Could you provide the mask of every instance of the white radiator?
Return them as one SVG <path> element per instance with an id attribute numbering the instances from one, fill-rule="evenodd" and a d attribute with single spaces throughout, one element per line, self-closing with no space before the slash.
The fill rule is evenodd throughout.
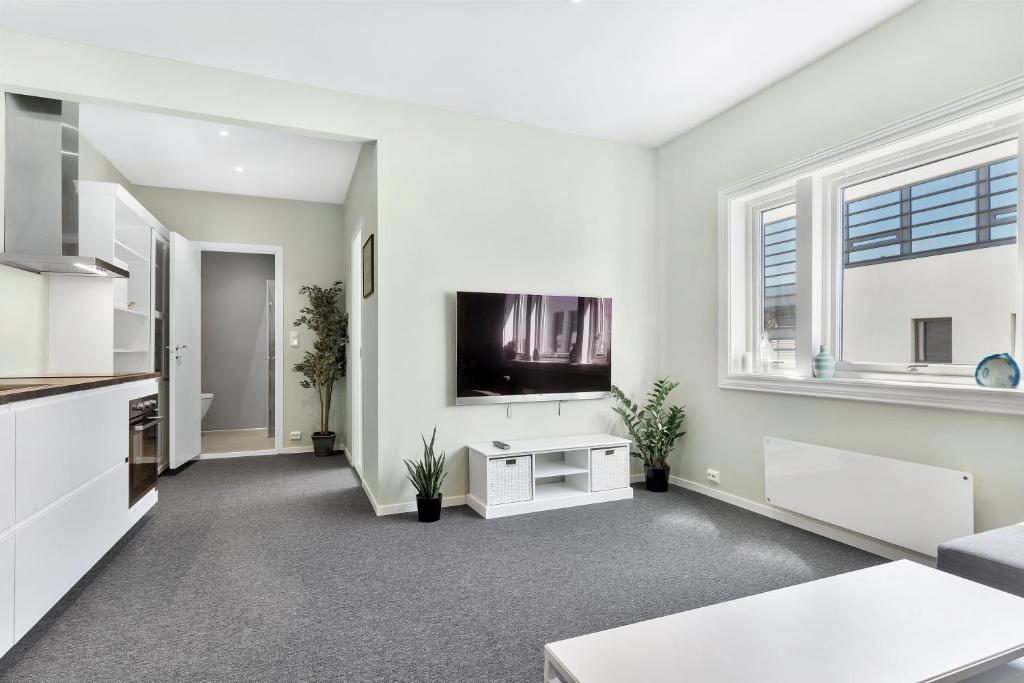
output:
<path id="1" fill-rule="evenodd" d="M 772 505 L 934 557 L 939 543 L 974 533 L 973 502 L 973 479 L 970 473 L 769 437 L 765 441 L 765 498 Z"/>

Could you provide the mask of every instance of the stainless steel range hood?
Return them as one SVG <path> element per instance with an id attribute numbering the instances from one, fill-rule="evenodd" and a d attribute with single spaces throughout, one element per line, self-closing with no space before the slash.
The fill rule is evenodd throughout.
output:
<path id="1" fill-rule="evenodd" d="M 101 259 L 79 253 L 78 198 L 77 190 L 79 149 L 78 103 L 5 93 L 4 240 L 0 263 L 31 272 L 100 277 L 129 277 L 127 271 Z"/>

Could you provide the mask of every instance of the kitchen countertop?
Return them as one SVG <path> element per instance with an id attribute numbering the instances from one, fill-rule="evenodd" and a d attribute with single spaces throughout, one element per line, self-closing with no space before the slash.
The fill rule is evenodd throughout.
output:
<path id="1" fill-rule="evenodd" d="M 159 372 L 139 372 L 137 373 L 117 373 L 109 375 L 46 375 L 34 377 L 20 377 L 0 378 L 0 405 L 20 401 L 81 391 L 141 380 L 161 377 Z"/>

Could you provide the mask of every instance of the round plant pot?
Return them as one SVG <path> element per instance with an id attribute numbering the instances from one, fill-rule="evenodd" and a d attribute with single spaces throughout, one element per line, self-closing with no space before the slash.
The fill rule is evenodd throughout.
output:
<path id="1" fill-rule="evenodd" d="M 439 521 L 441 511 L 442 495 L 432 498 L 427 498 L 417 495 L 416 499 L 418 518 L 420 522 L 428 523 Z"/>
<path id="2" fill-rule="evenodd" d="M 334 447 L 336 439 L 336 432 L 313 432 L 312 437 L 314 452 L 317 457 L 331 456 L 334 452 Z"/>
<path id="3" fill-rule="evenodd" d="M 670 466 L 667 465 L 663 468 L 655 468 L 645 464 L 645 487 L 647 491 L 658 492 L 666 492 L 668 489 L 668 485 L 670 470 Z"/>

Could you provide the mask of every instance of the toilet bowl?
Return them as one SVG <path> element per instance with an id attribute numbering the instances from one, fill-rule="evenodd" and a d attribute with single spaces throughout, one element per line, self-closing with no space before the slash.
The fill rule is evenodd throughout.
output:
<path id="1" fill-rule="evenodd" d="M 210 393 L 201 393 L 201 419 L 205 418 L 212 404 L 214 398 L 214 394 Z"/>

